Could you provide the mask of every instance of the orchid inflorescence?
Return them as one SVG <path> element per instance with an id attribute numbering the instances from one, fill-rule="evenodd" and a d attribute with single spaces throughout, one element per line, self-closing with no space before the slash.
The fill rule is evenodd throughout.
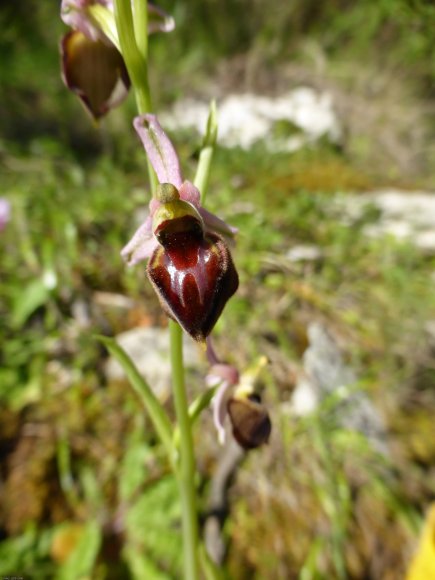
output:
<path id="1" fill-rule="evenodd" d="M 228 414 L 232 424 L 234 436 L 240 445 L 246 449 L 255 448 L 268 440 L 271 428 L 270 419 L 257 394 L 248 380 L 241 380 L 236 368 L 220 361 L 215 352 L 209 335 L 229 298 L 237 291 L 238 277 L 228 245 L 232 243 L 237 230 L 201 206 L 200 193 L 193 183 L 182 179 L 179 160 L 175 149 L 154 115 L 144 115 L 135 118 L 134 125 L 159 180 L 155 195 L 149 203 L 149 215 L 120 254 L 128 264 L 133 265 L 149 258 L 147 273 L 166 313 L 177 321 L 183 329 L 197 341 L 207 340 L 207 356 L 211 367 L 206 379 L 208 386 L 218 388 L 213 401 L 214 419 L 221 443 L 225 440 L 224 419 Z"/>
<path id="2" fill-rule="evenodd" d="M 269 417 L 245 372 L 241 378 L 236 368 L 219 360 L 211 343 L 210 334 L 228 301 L 238 288 L 239 280 L 229 247 L 233 244 L 237 230 L 201 206 L 201 193 L 193 183 L 182 178 L 178 155 L 155 115 L 148 113 L 135 117 L 133 124 L 159 182 L 149 204 L 149 212 L 145 220 L 121 252 L 122 257 L 129 267 L 147 260 L 147 275 L 167 315 L 174 320 L 195 340 L 203 343 L 207 340 L 207 353 L 211 368 L 205 382 L 216 391 L 214 402 L 214 420 L 221 443 L 225 437 L 224 418 L 230 416 L 235 439 L 246 449 L 257 447 L 268 440 L 271 428 Z M 62 76 L 67 87 L 78 96 L 91 116 L 97 121 L 126 97 L 130 84 L 130 78 L 120 45 L 115 22 L 113 0 L 62 0 L 61 17 L 72 30 L 65 35 L 61 43 Z M 168 32 L 174 28 L 174 20 L 156 6 L 148 4 L 148 34 L 159 31 Z"/>

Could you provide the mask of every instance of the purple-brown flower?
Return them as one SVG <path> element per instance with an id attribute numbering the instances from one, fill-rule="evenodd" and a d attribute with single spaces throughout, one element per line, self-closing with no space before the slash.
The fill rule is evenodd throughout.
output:
<path id="1" fill-rule="evenodd" d="M 209 336 L 207 340 L 207 356 L 211 366 L 205 381 L 209 387 L 217 388 L 212 402 L 214 423 L 218 433 L 219 442 L 223 443 L 225 439 L 225 419 L 228 415 L 231 423 L 233 436 L 240 446 L 247 450 L 256 448 L 269 441 L 272 426 L 268 412 L 254 386 L 255 381 L 259 372 L 266 363 L 265 357 L 260 358 L 256 367 L 247 371 L 240 376 L 237 370 L 234 366 L 221 362 L 216 355 Z"/>
<path id="2" fill-rule="evenodd" d="M 61 66 L 62 78 L 66 86 L 79 97 L 85 107 L 96 121 L 121 102 L 127 96 L 130 85 L 130 79 L 122 56 L 118 49 L 99 25 L 92 12 L 93 7 L 100 7 L 107 11 L 113 21 L 113 0 L 62 0 L 61 9 L 61 18 L 72 30 L 63 37 L 60 48 L 61 52 Z M 169 32 L 174 28 L 174 20 L 156 6 L 148 4 L 149 19 L 148 26 L 148 33 L 160 31 Z"/>
<path id="3" fill-rule="evenodd" d="M 135 118 L 134 126 L 143 144 L 160 183 L 155 196 L 149 204 L 150 214 L 120 254 L 128 264 L 132 265 L 149 258 L 147 273 L 167 314 L 176 320 L 195 340 L 202 341 L 211 331 L 229 298 L 234 294 L 238 286 L 238 276 L 228 247 L 222 236 L 233 237 L 236 230 L 200 206 L 200 192 L 191 182 L 182 180 L 178 157 L 171 143 L 154 115 L 144 115 Z"/>

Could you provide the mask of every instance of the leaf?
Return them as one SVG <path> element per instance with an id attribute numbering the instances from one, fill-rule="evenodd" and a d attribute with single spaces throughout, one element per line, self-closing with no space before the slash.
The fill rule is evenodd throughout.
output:
<path id="1" fill-rule="evenodd" d="M 141 400 L 149 415 L 159 437 L 167 452 L 170 461 L 173 462 L 172 428 L 170 420 L 163 407 L 149 386 L 140 374 L 136 366 L 124 350 L 118 345 L 114 339 L 102 336 L 95 337 L 104 344 L 112 355 L 115 357 L 122 367 L 132 387 Z"/>
<path id="2" fill-rule="evenodd" d="M 146 472 L 146 459 L 152 452 L 148 446 L 141 441 L 134 441 L 131 437 L 127 444 L 127 448 L 122 461 L 119 482 L 119 496 L 122 501 L 128 501 L 140 487 L 145 480 Z"/>
<path id="3" fill-rule="evenodd" d="M 92 573 L 96 560 L 98 556 L 102 540 L 102 532 L 96 521 L 89 521 L 86 525 L 82 534 L 76 546 L 67 560 L 64 565 L 60 568 L 57 576 L 57 580 L 80 580 L 92 577 Z"/>
<path id="4" fill-rule="evenodd" d="M 21 328 L 27 320 L 36 310 L 47 302 L 50 296 L 50 291 L 43 278 L 34 280 L 20 291 L 15 297 L 12 315 L 12 326 L 16 329 Z"/>
<path id="5" fill-rule="evenodd" d="M 203 205 L 208 185 L 211 165 L 211 164 L 217 138 L 218 126 L 216 102 L 213 100 L 210 104 L 209 115 L 207 121 L 206 129 L 200 153 L 196 174 L 194 179 L 194 183 L 201 193 L 201 199 Z"/>
<path id="6" fill-rule="evenodd" d="M 130 547 L 123 550 L 124 558 L 129 567 L 133 580 L 142 580 L 146 578 L 151 578 L 154 580 L 171 580 L 171 576 L 159 570 L 155 564 L 147 556 L 136 549 Z"/>
<path id="7" fill-rule="evenodd" d="M 177 482 L 173 476 L 168 476 L 161 479 L 145 490 L 136 503 L 129 509 L 126 520 L 127 540 L 127 546 L 132 550 L 146 555 L 147 560 L 160 564 L 173 573 L 172 577 L 179 577 L 178 573 L 181 568 L 182 551 L 180 547 L 182 541 L 178 525 L 180 518 L 180 507 Z M 144 577 L 155 577 L 150 575 Z"/>
<path id="8" fill-rule="evenodd" d="M 206 580 L 225 580 L 225 575 L 222 569 L 214 562 L 212 560 L 207 552 L 206 548 L 203 543 L 198 546 L 199 551 L 199 555 L 201 566 L 205 576 Z"/>
<path id="9" fill-rule="evenodd" d="M 209 388 L 204 391 L 193 401 L 189 407 L 189 416 L 191 421 L 192 427 L 197 420 L 200 416 L 203 410 L 208 407 L 216 391 L 216 388 Z"/>
<path id="10" fill-rule="evenodd" d="M 189 416 L 191 423 L 192 428 L 201 415 L 202 411 L 209 406 L 212 399 L 217 389 L 213 387 L 201 392 L 199 396 L 191 403 L 188 410 Z M 180 436 L 179 426 L 177 425 L 175 428 L 173 438 L 173 443 L 176 448 L 178 448 Z"/>
<path id="11" fill-rule="evenodd" d="M 4 539 L 0 543 L 0 578 L 10 577 L 12 571 L 19 571 L 22 576 L 28 578 L 31 574 L 32 580 L 43 580 L 49 577 L 54 577 L 53 568 L 55 564 L 48 562 L 50 549 L 52 541 L 53 530 L 42 530 L 31 524 L 24 533 L 16 537 Z"/>

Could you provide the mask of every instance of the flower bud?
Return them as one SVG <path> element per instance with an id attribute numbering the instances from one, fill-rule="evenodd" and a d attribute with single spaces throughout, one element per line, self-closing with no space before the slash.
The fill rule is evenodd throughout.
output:
<path id="1" fill-rule="evenodd" d="M 233 430 L 233 435 L 240 446 L 247 450 L 256 448 L 269 441 L 271 430 L 271 422 L 266 408 L 262 405 L 260 396 L 256 393 L 245 394 L 238 394 L 236 390 L 235 395 L 229 400 L 227 406 Z"/>
<path id="2" fill-rule="evenodd" d="M 100 40 L 95 41 L 88 38 L 80 31 L 71 31 L 63 38 L 61 46 L 62 68 L 62 75 L 66 86 L 80 98 L 86 108 L 96 120 L 103 116 L 112 108 L 118 104 L 127 96 L 130 82 L 123 58 L 115 46 L 107 44 Z"/>
<path id="3" fill-rule="evenodd" d="M 156 213 L 156 228 L 155 233 L 162 245 L 155 250 L 148 264 L 147 273 L 167 314 L 176 320 L 195 340 L 202 341 L 210 333 L 228 300 L 238 288 L 238 276 L 228 248 L 223 240 L 215 234 L 203 235 L 202 225 L 195 213 L 195 208 L 186 202 L 180 201 L 162 205 Z"/>

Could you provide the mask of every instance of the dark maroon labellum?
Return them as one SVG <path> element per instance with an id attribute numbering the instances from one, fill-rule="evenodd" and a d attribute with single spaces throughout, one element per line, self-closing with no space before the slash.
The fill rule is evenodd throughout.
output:
<path id="1" fill-rule="evenodd" d="M 195 238 L 199 240 L 203 238 L 203 232 L 202 223 L 194 217 L 189 215 L 186 215 L 178 218 L 165 221 L 158 225 L 154 231 L 154 234 L 161 245 L 167 248 L 176 245 L 179 238 L 179 234 L 184 233 L 189 233 L 193 240 Z"/>
<path id="2" fill-rule="evenodd" d="M 233 435 L 240 446 L 247 450 L 256 448 L 269 441 L 272 425 L 266 408 L 262 404 L 259 396 L 255 393 L 245 398 L 233 398 L 228 401 L 228 411 L 233 429 Z"/>
<path id="3" fill-rule="evenodd" d="M 233 263 L 229 249 L 221 238 L 214 234 L 203 235 L 201 230 L 195 227 L 185 232 L 182 222 L 179 227 L 174 223 L 169 235 L 162 236 L 164 245 L 155 250 L 148 264 L 147 273 L 168 315 L 172 317 L 197 341 L 203 341 L 211 331 L 219 317 L 227 301 L 236 292 L 238 285 L 238 275 Z"/>

